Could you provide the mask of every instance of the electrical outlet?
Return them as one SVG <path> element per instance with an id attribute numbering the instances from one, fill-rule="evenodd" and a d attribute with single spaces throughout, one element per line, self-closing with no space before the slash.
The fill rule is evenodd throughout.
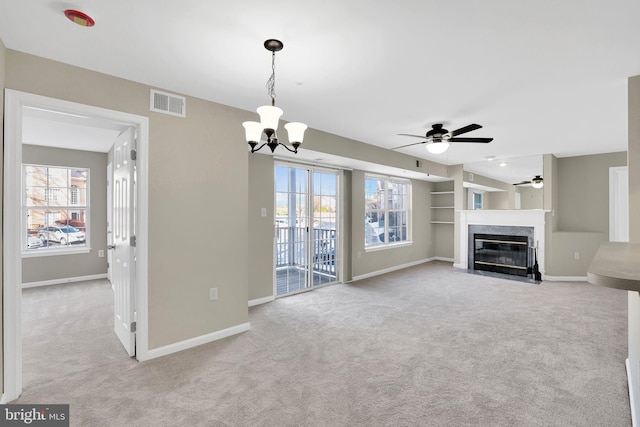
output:
<path id="1" fill-rule="evenodd" d="M 216 288 L 210 288 L 209 291 L 209 297 L 210 301 L 217 300 L 218 298 L 218 289 Z"/>
<path id="2" fill-rule="evenodd" d="M 574 258 L 575 260 L 579 260 L 580 258 L 580 254 L 579 252 L 575 252 L 574 254 Z"/>
<path id="3" fill-rule="evenodd" d="M 104 250 L 98 250 L 98 257 L 104 257 Z"/>

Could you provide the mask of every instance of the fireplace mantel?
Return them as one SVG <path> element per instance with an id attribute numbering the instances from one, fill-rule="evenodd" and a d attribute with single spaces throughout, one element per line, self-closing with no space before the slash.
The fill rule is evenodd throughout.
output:
<path id="1" fill-rule="evenodd" d="M 538 246 L 538 257 L 539 269 L 544 279 L 545 265 L 545 214 L 549 211 L 541 210 L 461 210 L 456 212 L 459 214 L 458 228 L 459 248 L 460 248 L 459 259 L 459 263 L 454 265 L 454 267 L 466 270 L 468 269 L 468 233 L 469 225 L 521 226 L 534 228 L 534 240 Z"/>

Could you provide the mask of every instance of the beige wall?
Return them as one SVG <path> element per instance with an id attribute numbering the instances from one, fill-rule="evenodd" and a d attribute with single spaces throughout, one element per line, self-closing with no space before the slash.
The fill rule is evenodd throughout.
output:
<path id="1" fill-rule="evenodd" d="M 545 253 L 546 268 L 545 275 L 565 277 L 586 277 L 587 269 L 600 244 L 608 240 L 609 224 L 609 167 L 623 166 L 627 163 L 626 152 L 612 153 L 562 158 L 545 156 L 545 193 L 544 198 L 545 208 L 553 211 L 547 215 L 547 234 Z"/>
<path id="2" fill-rule="evenodd" d="M 521 203 L 520 209 L 524 210 L 535 209 L 542 209 L 543 205 L 543 189 L 538 189 L 531 187 L 526 187 L 520 186 L 517 191 L 520 193 Z"/>
<path id="3" fill-rule="evenodd" d="M 509 192 L 505 191 L 495 191 L 491 192 L 484 192 L 485 209 L 496 210 L 510 209 L 509 200 Z"/>
<path id="4" fill-rule="evenodd" d="M 628 101 L 628 136 L 629 140 L 628 145 L 629 201 L 629 227 L 630 241 L 635 242 L 640 242 L 640 75 L 629 78 L 628 83 L 628 90 L 629 94 Z"/>
<path id="5" fill-rule="evenodd" d="M 611 153 L 583 156 L 559 158 L 557 179 L 558 187 L 558 203 L 555 208 L 558 216 L 558 227 L 559 231 L 609 233 L 609 167 L 624 166 L 628 163 L 626 152 Z"/>
<path id="6" fill-rule="evenodd" d="M 90 218 L 88 234 L 91 248 L 91 252 L 87 254 L 62 255 L 24 258 L 22 262 L 22 282 L 26 283 L 103 274 L 107 272 L 107 257 L 98 258 L 98 249 L 106 250 L 106 215 L 107 179 L 106 175 L 107 153 L 81 151 L 30 145 L 23 145 L 23 162 L 53 166 L 82 167 L 90 169 L 89 176 Z"/>
<path id="7" fill-rule="evenodd" d="M 248 283 L 247 260 L 248 248 L 247 213 L 248 163 L 246 145 L 237 142 L 243 140 L 242 121 L 251 119 L 251 113 L 187 96 L 187 119 L 149 112 L 149 86 L 90 71 L 7 49 L 6 56 L 6 87 L 17 90 L 149 117 L 150 136 L 149 145 L 149 272 L 149 350 L 248 322 Z M 209 301 L 209 287 L 218 287 L 219 300 Z"/>
<path id="8" fill-rule="evenodd" d="M 249 246 L 249 282 L 248 299 L 252 300 L 274 296 L 273 271 L 274 202 L 274 162 L 272 156 L 260 154 L 251 154 L 249 158 L 248 226 Z M 261 217 L 261 208 L 266 208 L 267 216 Z"/>

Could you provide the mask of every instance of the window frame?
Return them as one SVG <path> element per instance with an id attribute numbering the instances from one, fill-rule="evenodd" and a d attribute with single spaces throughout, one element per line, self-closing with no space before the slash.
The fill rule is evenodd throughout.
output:
<path id="1" fill-rule="evenodd" d="M 21 254 L 22 258 L 28 258 L 91 253 L 90 238 L 90 219 L 91 215 L 90 194 L 91 170 L 88 166 L 81 167 L 61 165 L 30 163 L 21 163 L 21 170 L 22 179 L 21 188 L 22 192 L 21 205 L 22 216 L 21 223 Z M 71 193 L 74 186 L 70 181 L 67 188 L 68 194 L 67 204 L 63 206 L 29 206 L 27 203 L 27 184 L 26 179 L 27 167 L 32 167 L 62 169 L 66 169 L 68 174 L 71 170 L 81 170 L 86 173 L 85 196 L 85 204 L 73 203 Z M 84 228 L 85 234 L 85 239 L 84 244 L 60 246 L 53 246 L 34 248 L 27 248 L 27 237 L 29 233 L 29 227 L 27 219 L 29 210 L 35 210 L 45 211 L 50 210 L 59 211 L 66 210 L 69 214 L 70 220 L 73 211 L 83 210 L 85 214 Z M 49 186 L 48 181 L 44 191 L 46 201 L 50 203 L 50 190 L 59 190 L 59 188 Z M 45 226 L 54 226 L 49 224 L 45 224 Z"/>
<path id="2" fill-rule="evenodd" d="M 364 246 L 365 252 L 382 250 L 412 245 L 412 181 L 408 179 L 403 178 L 366 173 L 364 179 L 365 184 L 364 195 L 365 226 L 364 234 L 365 232 Z M 367 220 L 370 212 L 378 212 L 384 214 L 384 241 L 379 243 L 373 244 L 367 242 L 367 225 L 370 224 Z M 394 213 L 406 213 L 406 236 L 405 240 L 389 242 L 389 212 Z M 384 204 L 383 208 L 371 209 L 368 207 L 366 183 L 369 180 L 384 181 L 384 193 L 383 198 Z M 391 209 L 388 205 L 388 192 L 391 184 L 400 184 L 406 186 L 406 206 L 402 209 Z"/>

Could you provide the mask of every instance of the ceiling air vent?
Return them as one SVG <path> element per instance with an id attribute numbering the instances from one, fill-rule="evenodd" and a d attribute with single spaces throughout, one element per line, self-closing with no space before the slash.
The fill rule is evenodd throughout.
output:
<path id="1" fill-rule="evenodd" d="M 153 111 L 171 115 L 181 117 L 186 117 L 186 99 L 185 97 L 172 94 L 151 89 L 150 106 L 150 110 Z"/>

